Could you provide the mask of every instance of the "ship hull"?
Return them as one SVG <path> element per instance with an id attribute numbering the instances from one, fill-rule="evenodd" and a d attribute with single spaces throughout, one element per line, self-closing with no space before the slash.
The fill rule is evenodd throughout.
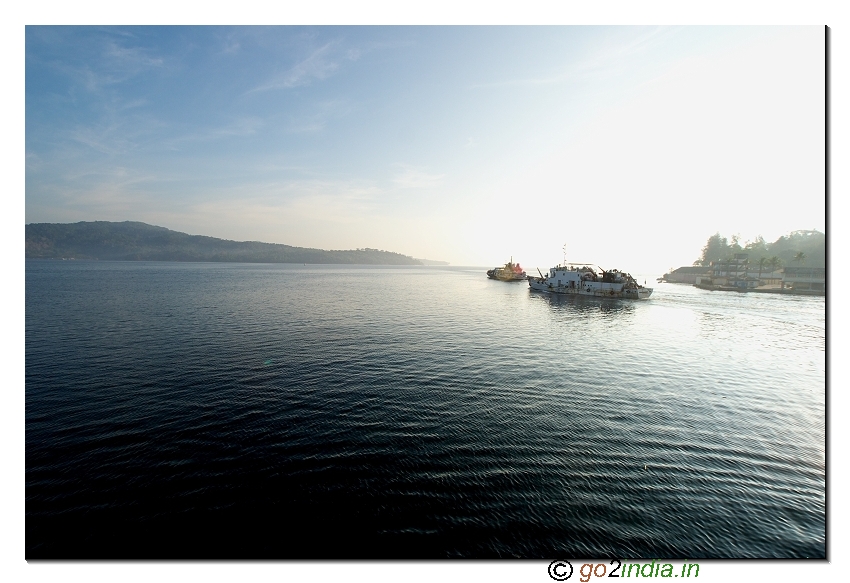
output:
<path id="1" fill-rule="evenodd" d="M 626 287 L 622 284 L 594 282 L 581 282 L 581 286 L 573 287 L 556 284 L 540 278 L 529 278 L 528 282 L 531 290 L 548 293 L 567 295 L 586 296 L 603 298 L 643 300 L 648 299 L 651 295 L 654 289 L 645 287 L 635 288 Z"/>
<path id="2" fill-rule="evenodd" d="M 523 281 L 527 280 L 527 275 L 518 264 L 514 264 L 512 260 L 503 267 L 497 267 L 486 272 L 488 278 L 500 281 L 510 282 Z"/>
<path id="3" fill-rule="evenodd" d="M 492 273 L 492 271 L 488 271 L 487 274 L 488 278 L 500 281 L 511 282 L 518 282 L 526 280 L 526 276 L 522 275 L 510 274 L 502 274 Z"/>

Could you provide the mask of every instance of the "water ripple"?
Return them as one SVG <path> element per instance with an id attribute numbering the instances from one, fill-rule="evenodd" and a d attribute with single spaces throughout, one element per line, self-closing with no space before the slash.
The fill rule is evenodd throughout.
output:
<path id="1" fill-rule="evenodd" d="M 554 297 L 486 279 L 478 270 L 454 269 L 70 262 L 27 262 L 26 279 L 26 541 L 28 558 L 395 558 L 609 556 L 642 558 L 825 557 L 825 324 L 823 299 L 711 293 L 681 286 L 661 285 L 648 303 Z"/>

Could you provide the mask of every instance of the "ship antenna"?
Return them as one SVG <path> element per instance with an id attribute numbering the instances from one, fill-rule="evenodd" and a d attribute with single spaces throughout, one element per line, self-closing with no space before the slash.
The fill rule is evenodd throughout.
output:
<path id="1" fill-rule="evenodd" d="M 563 261 L 563 265 L 566 266 L 566 242 L 563 246 L 563 255 L 564 257 Z"/>

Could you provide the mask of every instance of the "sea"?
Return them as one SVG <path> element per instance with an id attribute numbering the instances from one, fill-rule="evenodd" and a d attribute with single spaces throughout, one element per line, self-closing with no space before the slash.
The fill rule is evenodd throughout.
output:
<path id="1" fill-rule="evenodd" d="M 554 296 L 529 290 L 526 284 L 488 280 L 482 268 L 27 260 L 25 270 L 26 559 L 404 559 L 605 557 L 615 559 L 822 558 L 826 557 L 826 298 L 709 291 L 636 277 L 656 289 L 648 301 Z"/>

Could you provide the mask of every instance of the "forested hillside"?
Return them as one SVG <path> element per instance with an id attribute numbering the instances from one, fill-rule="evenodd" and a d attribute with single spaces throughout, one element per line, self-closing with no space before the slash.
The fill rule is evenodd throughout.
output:
<path id="1" fill-rule="evenodd" d="M 114 222 L 97 221 L 68 224 L 36 223 L 26 225 L 26 258 L 60 259 L 64 258 L 114 260 L 287 263 L 399 265 L 422 265 L 419 260 L 397 253 L 375 249 L 339 250 L 325 250 L 259 242 L 240 242 L 183 233 L 139 222 Z"/>

